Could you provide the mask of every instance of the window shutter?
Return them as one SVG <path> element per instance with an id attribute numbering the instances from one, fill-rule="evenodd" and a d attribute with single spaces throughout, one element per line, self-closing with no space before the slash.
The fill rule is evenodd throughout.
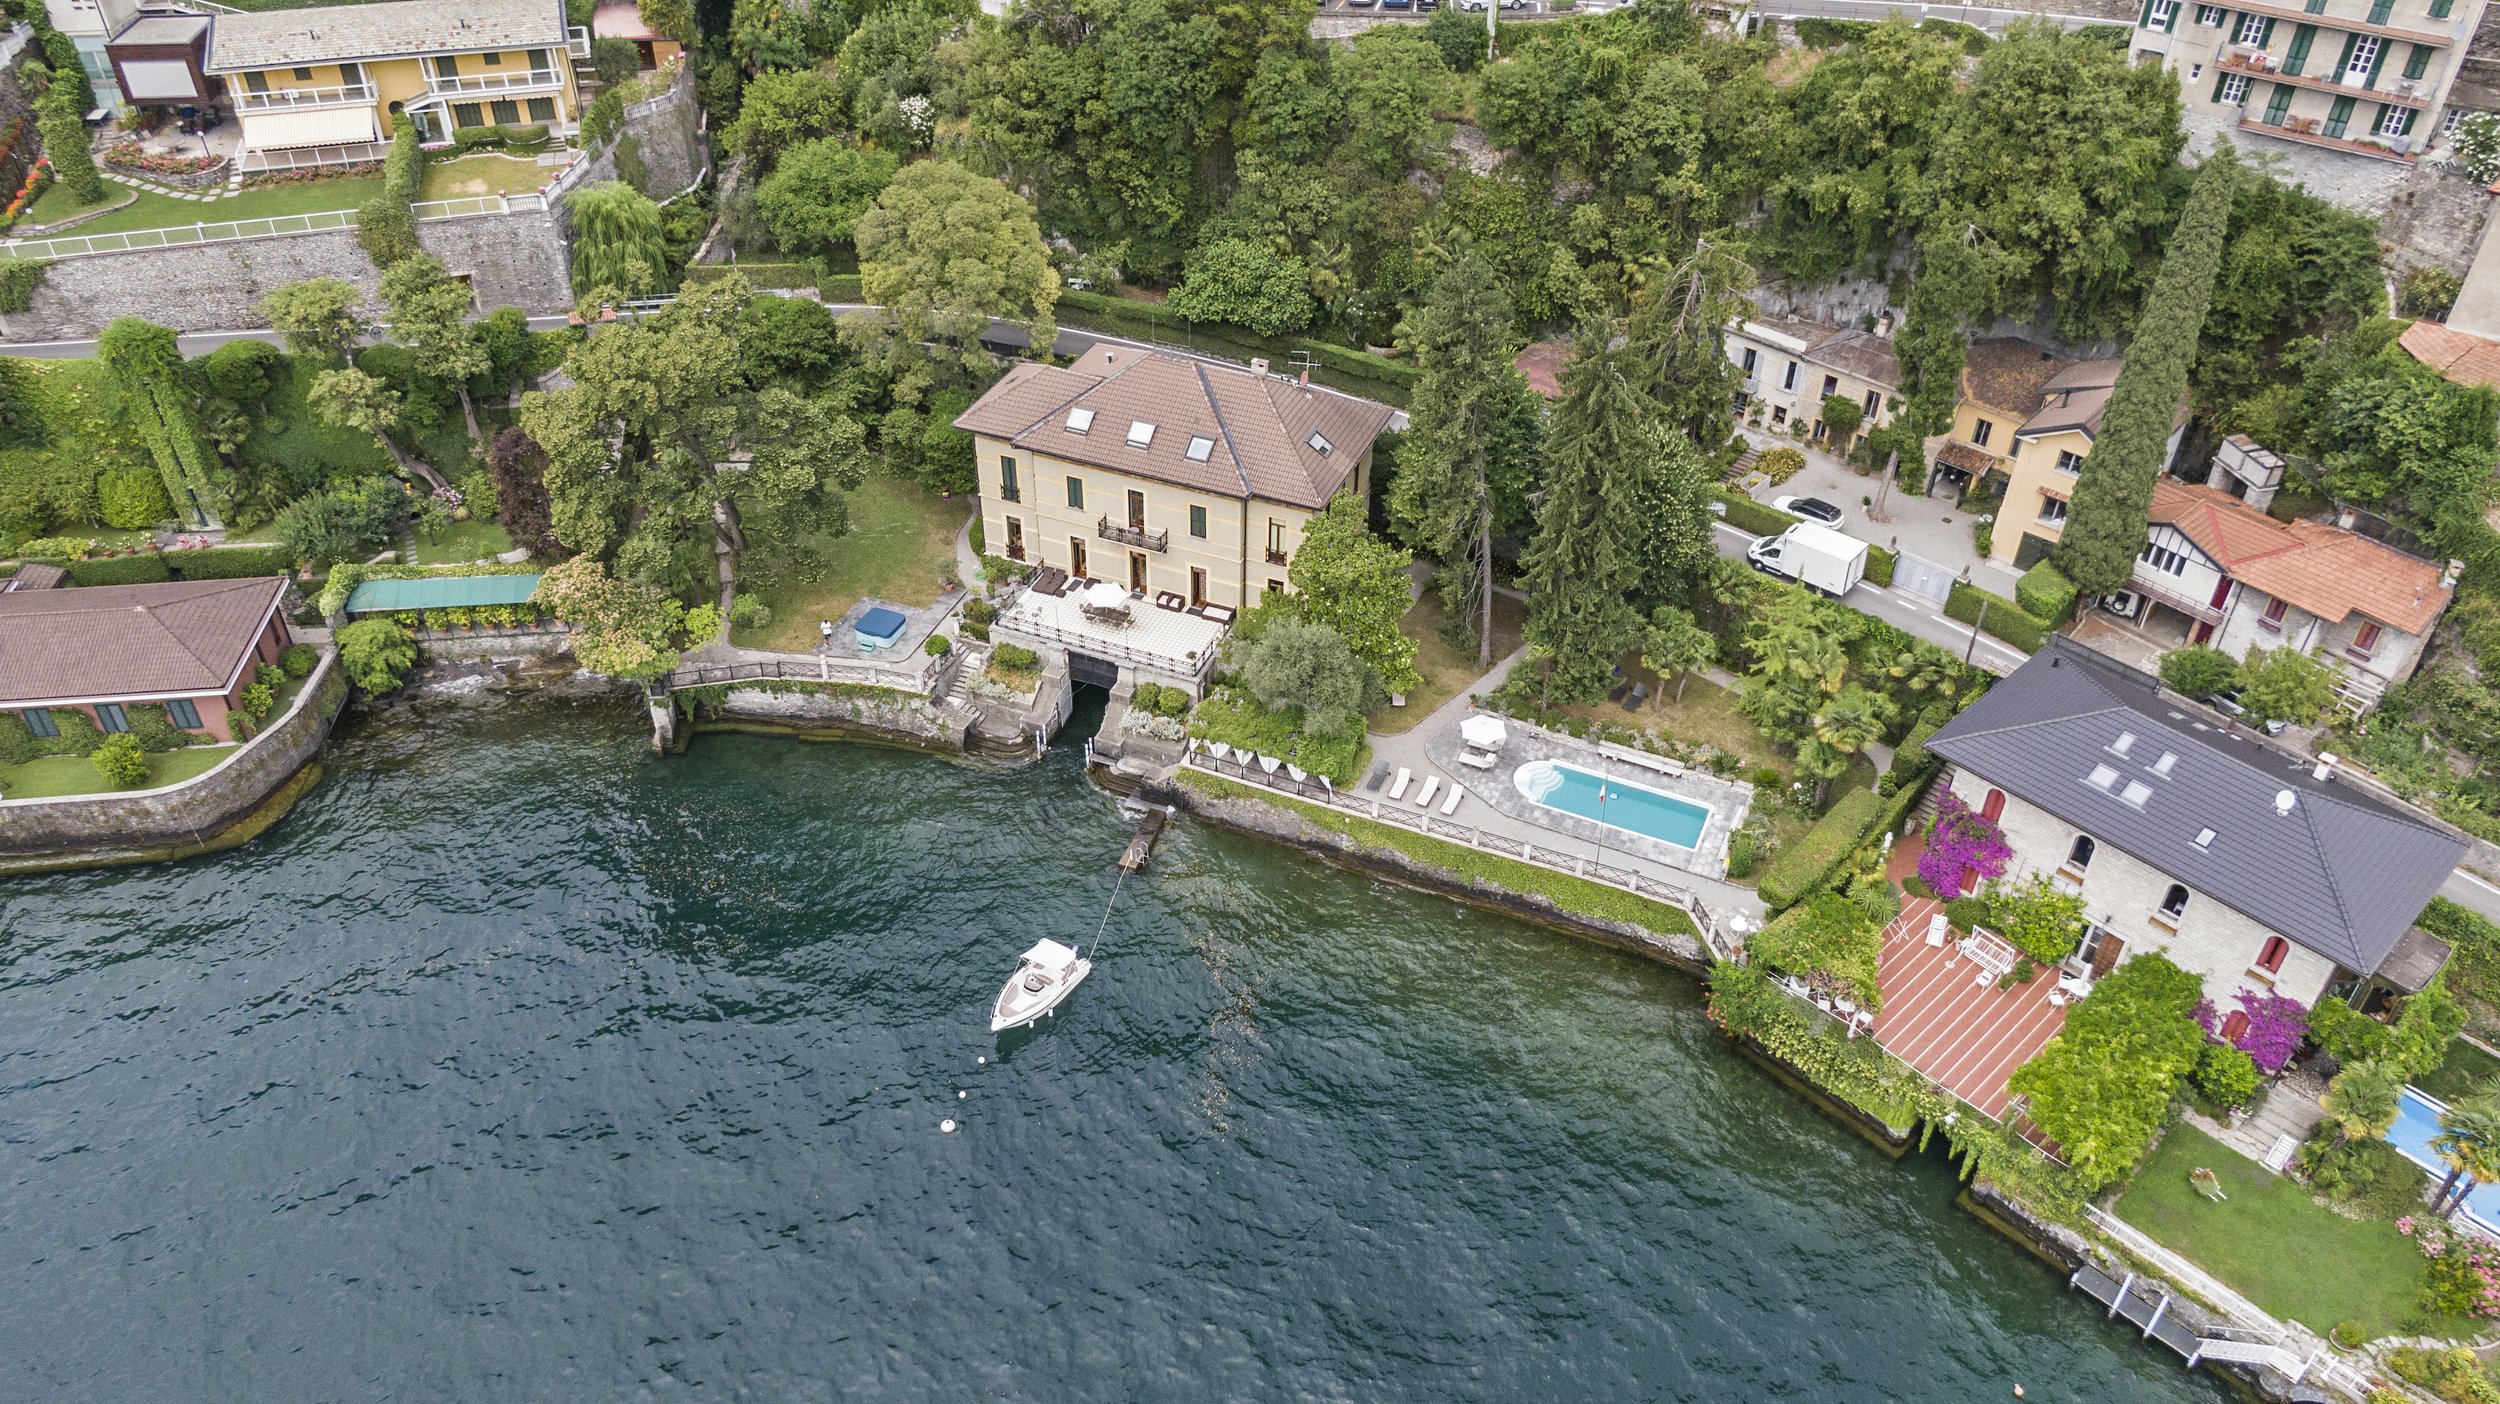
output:
<path id="1" fill-rule="evenodd" d="M 2289 47 L 2282 69 L 2287 76 L 2301 76 L 2316 33 L 2316 26 L 2304 24 L 2297 27 Z"/>
<path id="2" fill-rule="evenodd" d="M 2432 0 L 2429 10 L 2430 17 L 2437 19 L 2446 18 L 2451 14 L 2452 0 Z"/>
<path id="3" fill-rule="evenodd" d="M 2363 84 L 2364 90 L 2374 90 L 2377 81 L 2385 65 L 2392 44 L 2382 42 L 2375 53 Z"/>
<path id="4" fill-rule="evenodd" d="M 2224 88 L 2232 75 L 2227 72 L 2217 74 L 2211 100 L 2217 103 L 2224 102 Z"/>
<path id="5" fill-rule="evenodd" d="M 2345 37 L 2341 53 L 2336 62 L 2333 72 L 2339 75 L 2347 69 L 2358 40 L 2358 35 L 2348 33 Z"/>
<path id="6" fill-rule="evenodd" d="M 2153 0 L 2145 0 L 2139 16 L 2138 27 L 2143 28 L 2150 27 L 2150 21 L 2152 12 Z"/>
<path id="7" fill-rule="evenodd" d="M 2174 3 L 2169 12 L 2164 27 L 2165 32 L 2174 32 L 2181 12 L 2184 7 L 2184 3 Z"/>
<path id="8" fill-rule="evenodd" d="M 2263 21 L 2258 40 L 2258 48 L 2263 49 L 2269 46 L 2276 22 L 2272 17 L 2267 17 Z"/>
<path id="9" fill-rule="evenodd" d="M 2415 43 L 2411 48 L 2403 76 L 2408 80 L 2418 80 L 2425 75 L 2432 47 Z"/>

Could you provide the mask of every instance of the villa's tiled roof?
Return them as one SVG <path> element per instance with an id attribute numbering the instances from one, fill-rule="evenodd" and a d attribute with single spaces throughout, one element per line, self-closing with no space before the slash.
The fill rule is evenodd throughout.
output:
<path id="1" fill-rule="evenodd" d="M 560 0 L 392 0 L 382 3 L 216 14 L 211 27 L 206 70 L 220 73 L 414 55 L 563 47 L 566 40 L 565 10 Z"/>
<path id="2" fill-rule="evenodd" d="M 2230 728 L 2217 717 L 2161 691 L 2158 682 L 2061 635 L 1938 732 L 1928 744 L 1936 754 L 2259 923 L 2359 973 L 2376 971 L 2465 853 L 2466 841 L 2421 816 L 2332 779 L 2315 779 L 2306 760 Z M 2100 766 L 2115 773 L 2105 786 L 2090 779 Z M 2142 787 L 2134 804 L 2126 798 L 2130 784 Z"/>
<path id="3" fill-rule="evenodd" d="M 2407 353 L 2455 383 L 2471 386 L 2500 386 L 2500 342 L 2452 330 L 2435 322 L 2417 321 L 2408 326 L 2399 337 L 2399 344 Z"/>
<path id="4" fill-rule="evenodd" d="M 1900 380 L 1899 360 L 1891 342 L 1870 332 L 1850 330 L 1830 334 L 1814 343 L 1804 359 L 1852 375 L 1884 389 L 1896 389 Z"/>
<path id="5" fill-rule="evenodd" d="M 0 706 L 19 706 L 71 698 L 203 695 L 225 691 L 253 647 L 286 582 L 275 577 L 0 592 Z"/>
<path id="6" fill-rule="evenodd" d="M 1234 497 L 1253 497 L 1310 508 L 1323 508 L 1392 419 L 1389 407 L 1276 377 L 1108 343 L 1091 349 L 1066 369 L 1026 362 L 1015 367 L 955 421 L 957 427 L 1066 460 Z M 1142 447 L 1130 444 L 1132 425 L 1152 425 L 1150 440 Z M 1069 425 L 1090 410 L 1091 422 L 1080 432 Z M 1198 439 L 1209 441 L 1202 458 L 1189 454 Z"/>
<path id="7" fill-rule="evenodd" d="M 2225 492 L 2164 477 L 2156 481 L 2149 520 L 2176 526 L 2239 582 L 2333 624 L 2357 612 L 2408 635 L 2427 632 L 2449 603 L 2454 589 L 2441 583 L 2441 568 L 2352 531 L 2312 521 L 2280 522 Z"/>
<path id="8" fill-rule="evenodd" d="M 1963 397 L 2005 414 L 2028 418 L 2040 409 L 2043 388 L 2061 371 L 2076 364 L 2059 358 L 2034 343 L 2015 338 L 1987 338 L 1970 343 L 1962 376 Z"/>

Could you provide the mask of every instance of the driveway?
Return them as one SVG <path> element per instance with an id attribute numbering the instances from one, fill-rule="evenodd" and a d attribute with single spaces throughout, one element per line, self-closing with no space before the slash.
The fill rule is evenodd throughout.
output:
<path id="1" fill-rule="evenodd" d="M 1898 552 L 1908 552 L 1966 578 L 1979 587 L 2011 599 L 2019 573 L 1979 555 L 1973 537 L 1974 514 L 1953 509 L 1950 498 L 1928 499 L 1911 495 L 1896 482 L 1885 498 L 1884 520 L 1874 520 L 1865 499 L 1877 496 L 1880 474 L 1861 474 L 1821 449 L 1778 437 L 1747 432 L 1746 439 L 1758 448 L 1799 447 L 1807 466 L 1783 485 L 1761 487 L 1751 495 L 1765 504 L 1782 495 L 1814 496 L 1835 504 L 1847 514 L 1846 533 Z"/>
<path id="2" fill-rule="evenodd" d="M 2021 665 L 2028 655 L 1943 614 L 1941 607 L 1929 600 L 1903 591 L 1862 581 L 1840 601 L 1852 609 L 1895 625 L 1916 637 L 1922 638 L 2001 676 Z M 1756 538 L 1724 522 L 1717 522 L 1714 535 L 1720 555 L 1741 560 Z M 2010 596 L 2010 583 L 2004 592 Z"/>

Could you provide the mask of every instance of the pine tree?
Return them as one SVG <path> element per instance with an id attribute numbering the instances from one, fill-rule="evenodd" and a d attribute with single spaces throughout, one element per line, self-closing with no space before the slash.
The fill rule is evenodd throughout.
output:
<path id="1" fill-rule="evenodd" d="M 1612 345 L 1613 327 L 1601 325 L 1578 336 L 1573 361 L 1558 377 L 1563 396 L 1555 410 L 1547 444 L 1547 471 L 1535 540 L 1523 558 L 1521 580 L 1529 596 L 1528 639 L 1547 655 L 1546 695 L 1555 702 L 1593 702 L 1602 696 L 1619 658 L 1641 640 L 1644 622 L 1628 598 L 1641 582 L 1643 555 L 1638 542 L 1644 525 L 1628 505 L 1649 460 L 1660 445 L 1652 421 L 1656 406 L 1634 381 L 1641 352 L 1630 342 Z"/>
<path id="2" fill-rule="evenodd" d="M 1496 499 L 1496 418 L 1524 385 L 1513 365 L 1515 313 L 1498 274 L 1485 260 L 1471 252 L 1456 259 L 1434 282 L 1409 338 L 1422 371 L 1410 407 L 1412 426 L 1400 452 L 1388 504 L 1392 520 L 1406 539 L 1440 559 L 1436 580 L 1447 615 L 1476 647 L 1479 668 L 1492 665 L 1492 549 L 1501 514 Z"/>
<path id="3" fill-rule="evenodd" d="M 2085 597 L 2122 589 L 2146 540 L 2149 508 L 2205 320 L 2231 210 L 2238 163 L 2228 140 L 2218 140 L 2198 174 L 2110 396 L 2093 449 L 2085 459 L 2056 556 L 2059 566 Z"/>

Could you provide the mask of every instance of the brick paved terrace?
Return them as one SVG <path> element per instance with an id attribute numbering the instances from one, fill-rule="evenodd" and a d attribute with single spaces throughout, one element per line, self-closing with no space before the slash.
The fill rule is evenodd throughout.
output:
<path id="1" fill-rule="evenodd" d="M 1881 1046 L 1991 1119 L 2004 1120 L 2013 1099 L 2005 1084 L 2011 1073 L 2038 1052 L 2062 1026 L 2065 1010 L 2049 998 L 2057 986 L 2055 970 L 2042 970 L 2031 982 L 2000 990 L 1995 979 L 1958 946 L 1968 933 L 1952 928 L 1941 947 L 1926 944 L 1931 919 L 1944 910 L 1940 901 L 1912 897 L 1884 934 L 1877 973 L 1883 1009 L 1870 1030 Z"/>

